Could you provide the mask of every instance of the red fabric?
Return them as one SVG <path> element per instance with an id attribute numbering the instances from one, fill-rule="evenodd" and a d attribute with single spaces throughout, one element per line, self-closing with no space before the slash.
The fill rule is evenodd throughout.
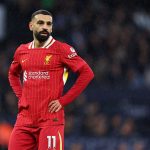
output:
<path id="1" fill-rule="evenodd" d="M 64 150 L 64 125 L 60 125 L 56 126 L 46 126 L 41 128 L 35 127 L 37 128 L 23 127 L 14 127 L 13 131 L 10 138 L 9 143 L 8 150 L 45 150 Z"/>
<path id="2" fill-rule="evenodd" d="M 22 93 L 22 87 L 20 79 L 21 70 L 22 72 L 21 66 L 19 62 L 19 58 L 17 54 L 17 50 L 18 51 L 20 47 L 16 50 L 15 56 L 14 54 L 14 59 L 12 63 L 9 71 L 9 75 L 8 75 L 11 86 L 13 86 L 13 91 L 14 89 L 16 95 L 20 100 Z"/>
<path id="3" fill-rule="evenodd" d="M 14 59 L 10 67 L 9 74 L 9 78 L 10 84 L 19 100 L 18 102 L 19 112 L 17 119 L 16 126 L 23 125 L 37 126 L 41 126 L 49 124 L 49 125 L 64 124 L 64 109 L 61 109 L 59 112 L 50 114 L 48 111 L 48 105 L 51 100 L 59 99 L 63 106 L 69 103 L 78 95 L 79 95 L 93 77 L 93 73 L 92 72 L 84 60 L 80 57 L 77 54 L 72 47 L 64 43 L 58 42 L 60 41 L 55 41 L 48 49 L 44 48 L 40 48 L 30 49 L 28 48 L 29 44 L 25 44 L 20 46 L 15 52 Z M 63 78 L 64 70 L 65 68 L 69 69 L 75 72 L 79 72 L 79 77 L 77 81 L 71 90 L 67 94 L 62 97 L 63 90 L 64 86 L 64 82 Z M 20 79 L 20 76 L 23 72 L 23 83 Z M 57 121 L 53 121 L 56 119 L 57 117 Z"/>
<path id="4" fill-rule="evenodd" d="M 75 83 L 71 89 L 62 97 L 61 97 L 59 101 L 60 101 L 60 103 L 64 106 L 72 102 L 86 87 L 92 79 L 93 79 L 94 75 L 92 71 L 88 65 L 86 64 L 78 70 L 78 73 L 79 75 Z"/>

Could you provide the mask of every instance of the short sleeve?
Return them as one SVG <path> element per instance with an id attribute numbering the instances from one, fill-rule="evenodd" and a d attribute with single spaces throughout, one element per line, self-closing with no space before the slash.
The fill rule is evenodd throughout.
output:
<path id="1" fill-rule="evenodd" d="M 67 44 L 62 44 L 61 49 L 62 53 L 61 57 L 61 61 L 69 68 L 74 72 L 75 72 L 79 69 L 84 65 L 87 63 L 79 56 L 78 55 L 75 50 L 74 48 Z"/>

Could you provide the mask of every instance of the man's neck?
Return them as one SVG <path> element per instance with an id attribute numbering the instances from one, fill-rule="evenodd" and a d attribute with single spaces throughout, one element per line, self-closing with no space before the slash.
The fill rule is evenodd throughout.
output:
<path id="1" fill-rule="evenodd" d="M 51 36 L 44 42 L 39 42 L 35 37 L 32 43 L 32 48 L 43 48 L 49 46 L 50 46 L 51 42 L 55 42 L 51 40 L 53 40 L 52 36 Z"/>
<path id="2" fill-rule="evenodd" d="M 34 47 L 37 48 L 43 47 L 46 41 L 44 42 L 39 42 L 38 40 L 34 40 Z"/>

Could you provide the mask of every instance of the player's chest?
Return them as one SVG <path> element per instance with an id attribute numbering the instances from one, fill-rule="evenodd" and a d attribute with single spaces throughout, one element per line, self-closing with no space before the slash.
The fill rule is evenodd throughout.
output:
<path id="1" fill-rule="evenodd" d="M 29 50 L 31 51 L 27 51 L 20 54 L 20 63 L 22 67 L 23 70 L 49 70 L 56 69 L 61 67 L 60 54 L 59 54 L 45 50 Z"/>

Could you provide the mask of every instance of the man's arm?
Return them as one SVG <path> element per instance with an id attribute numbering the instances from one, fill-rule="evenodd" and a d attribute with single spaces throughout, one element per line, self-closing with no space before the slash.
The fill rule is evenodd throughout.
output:
<path id="1" fill-rule="evenodd" d="M 72 102 L 87 86 L 92 79 L 93 79 L 94 75 L 94 74 L 90 67 L 86 64 L 85 63 L 82 67 L 77 70 L 78 76 L 76 81 L 69 91 L 63 96 L 58 100 L 53 100 L 55 101 L 50 102 L 49 106 L 49 110 L 51 113 L 59 111 L 62 107 L 63 106 L 65 106 Z"/>
<path id="2" fill-rule="evenodd" d="M 17 54 L 15 53 L 13 62 L 12 63 L 9 70 L 8 77 L 10 84 L 17 97 L 20 99 L 22 94 L 22 87 L 20 79 L 21 70 L 21 66 L 19 62 Z"/>
<path id="3" fill-rule="evenodd" d="M 90 81 L 94 78 L 94 74 L 90 67 L 86 64 L 83 66 L 78 70 L 77 69 L 78 76 L 76 81 L 69 91 L 62 97 L 59 100 L 62 106 L 65 106 L 70 103 L 86 88 Z"/>
<path id="4" fill-rule="evenodd" d="M 60 50 L 62 52 L 61 59 L 62 63 L 74 72 L 76 72 L 78 75 L 76 82 L 74 84 L 68 92 L 63 96 L 56 100 L 51 101 L 48 106 L 49 108 L 49 112 L 51 112 L 51 113 L 59 111 L 63 106 L 65 106 L 73 101 L 86 87 L 93 78 L 94 76 L 93 72 L 87 63 L 79 56 L 77 54 L 74 48 L 67 44 L 63 43 L 60 47 L 61 47 Z"/>

